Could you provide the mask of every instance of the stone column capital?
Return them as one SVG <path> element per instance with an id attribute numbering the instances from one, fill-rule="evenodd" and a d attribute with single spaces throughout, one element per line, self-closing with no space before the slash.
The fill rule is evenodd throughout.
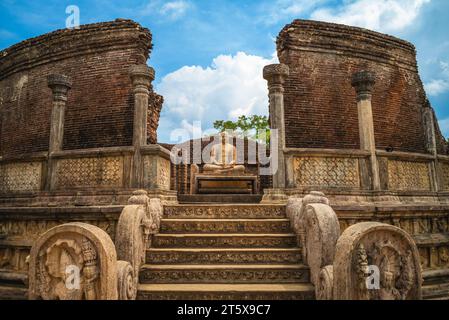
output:
<path id="1" fill-rule="evenodd" d="M 59 74 L 50 74 L 47 78 L 48 87 L 52 90 L 53 96 L 53 100 L 56 101 L 67 101 L 67 95 L 69 90 L 71 89 L 72 83 L 69 77 L 65 75 Z"/>
<path id="2" fill-rule="evenodd" d="M 268 81 L 268 86 L 270 93 L 283 93 L 283 85 L 285 81 L 289 74 L 289 67 L 284 64 L 272 64 L 264 67 L 263 71 L 263 75 L 264 79 Z"/>
<path id="3" fill-rule="evenodd" d="M 375 83 L 375 76 L 373 72 L 367 71 L 363 71 L 357 72 L 353 74 L 351 83 L 354 88 L 355 88 L 357 95 L 357 99 L 358 101 L 363 100 L 370 100 L 371 98 L 372 90 Z"/>
<path id="4" fill-rule="evenodd" d="M 148 95 L 151 83 L 155 78 L 155 73 L 154 69 L 144 64 L 141 65 L 132 65 L 130 68 L 130 75 L 135 92 L 136 93 L 147 93 Z"/>

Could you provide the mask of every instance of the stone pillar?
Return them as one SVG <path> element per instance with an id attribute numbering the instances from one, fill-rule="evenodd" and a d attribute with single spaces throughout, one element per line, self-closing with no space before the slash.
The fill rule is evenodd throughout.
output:
<path id="1" fill-rule="evenodd" d="M 442 173 L 438 171 L 440 171 L 437 148 L 435 126 L 435 120 L 433 108 L 431 107 L 430 103 L 427 99 L 424 106 L 422 115 L 423 119 L 424 130 L 426 147 L 427 152 L 428 152 L 434 156 L 434 160 L 431 165 L 432 175 L 432 188 L 434 191 L 438 191 L 441 185 L 441 181 L 439 181 L 439 177 L 442 177 Z"/>
<path id="2" fill-rule="evenodd" d="M 53 98 L 53 103 L 50 124 L 49 153 L 47 168 L 47 177 L 45 187 L 48 190 L 52 189 L 55 184 L 55 180 L 56 168 L 51 156 L 53 152 L 61 151 L 63 146 L 63 141 L 65 117 L 65 112 L 68 93 L 72 86 L 71 80 L 67 76 L 59 74 L 50 74 L 47 78 L 48 87 L 52 90 Z"/>
<path id="3" fill-rule="evenodd" d="M 49 145 L 49 153 L 62 150 L 65 116 L 65 112 L 68 92 L 71 87 L 71 82 L 67 76 L 57 74 L 53 74 L 48 76 L 47 80 L 48 82 L 48 87 L 52 90 L 53 96 L 53 104 L 51 118 L 50 138 Z"/>
<path id="4" fill-rule="evenodd" d="M 139 188 L 143 186 L 143 171 L 141 151 L 140 148 L 146 144 L 147 140 L 147 120 L 149 95 L 151 83 L 154 79 L 155 74 L 153 69 L 145 64 L 141 65 L 133 65 L 130 69 L 130 76 L 132 80 L 134 97 L 134 107 L 133 130 L 133 141 L 134 151 L 132 175 L 132 179 L 131 186 L 135 188 Z"/>
<path id="5" fill-rule="evenodd" d="M 357 94 L 357 103 L 359 124 L 360 148 L 371 153 L 370 157 L 371 169 L 371 178 L 373 190 L 380 190 L 379 168 L 376 155 L 376 149 L 374 133 L 374 129 L 371 100 L 372 96 L 372 89 L 375 83 L 375 77 L 373 73 L 366 71 L 361 71 L 354 74 L 352 78 L 352 85 L 355 89 Z"/>
<path id="6" fill-rule="evenodd" d="M 273 64 L 264 67 L 263 76 L 268 82 L 269 96 L 269 111 L 271 126 L 270 124 L 271 129 L 278 129 L 278 167 L 276 172 L 273 176 L 273 189 L 281 189 L 286 187 L 286 169 L 284 152 L 285 144 L 285 131 L 284 108 L 284 89 L 283 85 L 289 74 L 289 66 L 282 64 Z"/>

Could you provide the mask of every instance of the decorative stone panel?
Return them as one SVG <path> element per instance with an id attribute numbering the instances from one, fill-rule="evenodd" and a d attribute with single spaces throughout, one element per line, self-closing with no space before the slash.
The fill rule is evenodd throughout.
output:
<path id="1" fill-rule="evenodd" d="M 42 174 L 42 162 L 24 162 L 22 163 L 12 163 L 4 164 L 0 165 L 0 193 L 14 192 L 18 192 L 35 191 L 40 190 L 41 186 Z"/>
<path id="2" fill-rule="evenodd" d="M 170 161 L 166 159 L 156 155 L 148 155 L 144 157 L 143 167 L 144 165 L 144 186 L 147 188 L 155 189 L 170 190 L 170 174 L 171 170 Z"/>
<path id="3" fill-rule="evenodd" d="M 393 160 L 388 160 L 388 180 L 389 190 L 400 191 L 431 191 L 431 186 L 430 175 L 428 163 L 420 162 L 405 161 Z"/>
<path id="4" fill-rule="evenodd" d="M 56 184 L 56 188 L 61 189 L 65 188 L 102 187 L 123 187 L 123 158 L 117 156 L 115 157 L 92 157 L 68 159 L 61 159 L 57 161 Z"/>
<path id="5" fill-rule="evenodd" d="M 444 190 L 449 190 L 449 163 L 440 163 L 441 173 L 441 189 Z"/>
<path id="6" fill-rule="evenodd" d="M 71 222 L 69 219 L 65 220 L 58 219 L 60 220 L 6 220 L 0 221 L 0 234 L 4 236 L 7 240 L 16 241 L 27 241 L 31 242 L 36 240 L 48 230 L 62 224 Z M 116 221 L 110 220 L 111 221 L 101 220 L 85 220 L 91 225 L 96 226 L 106 232 L 114 241 L 116 228 Z"/>
<path id="7" fill-rule="evenodd" d="M 354 158 L 330 157 L 296 157 L 294 160 L 294 167 L 295 181 L 297 186 L 311 186 L 343 188 L 359 188 L 360 183 L 358 159 Z"/>

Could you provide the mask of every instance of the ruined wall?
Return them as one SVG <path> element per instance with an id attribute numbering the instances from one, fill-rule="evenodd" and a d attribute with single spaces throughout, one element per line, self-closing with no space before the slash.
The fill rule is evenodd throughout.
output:
<path id="1" fill-rule="evenodd" d="M 426 152 L 422 114 L 426 99 L 422 83 L 418 74 L 415 49 L 410 43 L 385 35 L 363 29 L 313 21 L 295 20 L 280 32 L 277 42 L 277 49 L 280 62 L 289 65 L 290 73 L 285 85 L 285 106 L 286 140 L 287 147 L 306 148 L 359 148 L 358 122 L 355 92 L 351 85 L 351 77 L 353 73 L 362 70 L 368 70 L 375 73 L 377 82 L 374 88 L 372 99 L 376 145 L 378 149 L 393 147 L 395 151 Z M 437 127 L 437 134 L 442 138 Z M 444 152 L 441 146 L 438 151 Z"/>
<path id="2" fill-rule="evenodd" d="M 101 147 L 124 146 L 132 144 L 133 108 L 132 86 L 129 74 L 129 65 L 146 63 L 151 49 L 151 35 L 149 30 L 132 21 L 119 19 L 112 22 L 100 23 L 81 26 L 78 30 L 60 30 L 24 41 L 0 52 L 0 156 L 11 156 L 34 152 L 47 151 L 50 131 L 50 117 L 52 106 L 52 92 L 47 86 L 47 75 L 54 73 L 61 73 L 71 77 L 73 84 L 69 92 L 66 112 L 63 150 Z M 156 141 L 156 133 L 154 127 L 149 133 L 149 140 Z M 150 100 L 150 115 L 154 113 L 151 109 L 154 103 Z M 151 92 L 150 99 L 157 96 Z M 157 111 L 158 119 L 161 106 Z"/>

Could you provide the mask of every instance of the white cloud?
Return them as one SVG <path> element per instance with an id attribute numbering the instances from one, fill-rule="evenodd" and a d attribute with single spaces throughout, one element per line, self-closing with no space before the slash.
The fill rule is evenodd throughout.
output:
<path id="1" fill-rule="evenodd" d="M 439 79 L 435 80 L 432 80 L 429 82 L 425 84 L 425 88 L 426 92 L 429 96 L 436 96 L 449 90 L 449 82 L 445 80 Z"/>
<path id="2" fill-rule="evenodd" d="M 426 83 L 425 86 L 426 93 L 430 96 L 437 96 L 448 91 L 449 91 L 449 63 L 448 63 L 444 61 L 440 61 L 439 64 L 441 72 L 441 77 L 438 79 L 433 79 Z"/>
<path id="3" fill-rule="evenodd" d="M 383 32 L 393 32 L 402 30 L 411 25 L 419 15 L 420 11 L 424 5 L 430 3 L 431 0 L 378 0 L 374 1 L 370 0 L 355 0 L 350 1 L 346 1 L 343 6 L 336 8 L 321 8 L 314 11 L 311 15 L 311 19 L 339 23 L 366 28 Z"/>
<path id="4" fill-rule="evenodd" d="M 166 15 L 172 19 L 176 19 L 184 15 L 189 7 L 190 7 L 190 4 L 185 1 L 181 0 L 179 1 L 167 2 L 161 7 L 160 12 L 162 15 Z"/>
<path id="5" fill-rule="evenodd" d="M 268 97 L 267 84 L 262 75 L 263 66 L 278 62 L 274 54 L 270 60 L 259 56 L 239 52 L 235 55 L 221 55 L 213 59 L 212 64 L 206 68 L 199 66 L 185 66 L 165 76 L 157 87 L 157 92 L 164 96 L 164 107 L 159 128 L 160 137 L 161 141 L 167 141 L 171 130 L 178 128 L 186 128 L 187 124 L 191 124 L 195 121 L 201 121 L 203 130 L 210 128 L 215 120 L 222 120 L 235 119 L 239 116 L 255 114 L 268 115 Z"/>

